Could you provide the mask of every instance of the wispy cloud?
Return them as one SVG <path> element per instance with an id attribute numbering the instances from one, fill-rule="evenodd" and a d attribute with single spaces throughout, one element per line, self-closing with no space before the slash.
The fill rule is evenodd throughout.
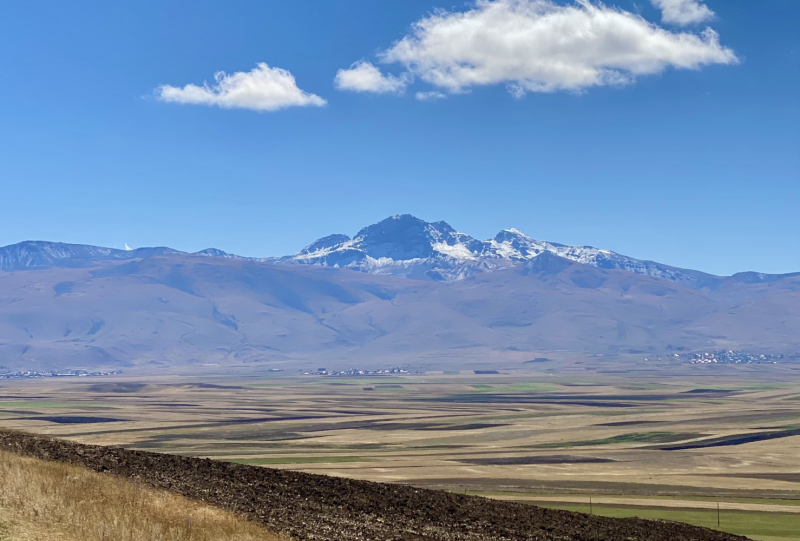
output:
<path id="1" fill-rule="evenodd" d="M 599 86 L 620 86 L 634 83 L 638 77 L 660 73 L 668 69 L 697 69 L 714 64 L 736 64 L 738 60 L 734 52 L 720 43 L 718 34 L 710 28 L 698 33 L 670 31 L 627 11 L 586 0 L 564 5 L 550 0 L 478 0 L 470 9 L 463 11 L 438 10 L 413 24 L 408 34 L 377 56 L 382 63 L 402 65 L 405 74 L 393 80 L 416 78 L 434 87 L 431 92 L 463 93 L 477 86 L 504 84 L 514 96 L 520 97 L 529 92 L 580 91 Z M 337 86 L 344 89 L 368 91 L 372 88 L 389 88 L 386 77 L 372 64 L 363 61 L 337 74 Z M 670 6 L 690 3 L 705 8 L 695 0 L 652 0 Z M 347 74 L 364 76 L 343 84 Z M 434 97 L 433 93 L 421 92 L 418 97 Z"/>
<path id="2" fill-rule="evenodd" d="M 410 82 L 410 74 L 406 73 L 401 77 L 390 75 L 385 75 L 371 63 L 366 61 L 359 61 L 349 67 L 351 68 L 338 70 L 335 79 L 335 85 L 337 89 L 359 92 L 382 93 L 402 93 Z"/>
<path id="3" fill-rule="evenodd" d="M 651 3 L 662 11 L 662 22 L 680 25 L 687 25 L 701 23 L 713 19 L 715 15 L 713 11 L 706 6 L 702 1 L 696 0 L 651 0 Z"/>
<path id="4" fill-rule="evenodd" d="M 446 94 L 438 91 L 420 91 L 415 94 L 415 98 L 420 101 L 432 101 L 447 98 Z"/>
<path id="5" fill-rule="evenodd" d="M 294 76 L 285 69 L 270 67 L 265 63 L 260 63 L 250 72 L 237 72 L 230 74 L 220 71 L 214 75 L 215 84 L 211 85 L 205 83 L 201 86 L 190 84 L 180 87 L 161 85 L 154 91 L 160 100 L 173 103 L 218 106 L 224 108 L 240 108 L 258 111 L 273 111 L 296 106 L 322 106 L 327 103 L 324 99 L 314 94 L 303 91 L 297 86 Z"/>

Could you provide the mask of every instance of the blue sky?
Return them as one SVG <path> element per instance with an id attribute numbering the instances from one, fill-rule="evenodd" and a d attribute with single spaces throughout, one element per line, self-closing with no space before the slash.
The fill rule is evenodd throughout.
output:
<path id="1" fill-rule="evenodd" d="M 123 247 L 162 245 L 192 251 L 212 246 L 249 256 L 286 255 L 331 232 L 354 234 L 359 228 L 396 213 L 411 213 L 428 220 L 442 220 L 482 240 L 512 226 L 542 240 L 602 247 L 632 256 L 722 274 L 745 270 L 796 272 L 800 256 L 798 172 L 798 3 L 794 0 L 709 0 L 702 5 L 715 14 L 695 23 L 678 22 L 646 0 L 595 3 L 586 8 L 567 1 L 545 6 L 568 23 L 540 29 L 534 48 L 564 29 L 593 8 L 607 40 L 582 49 L 530 51 L 523 31 L 519 62 L 486 46 L 474 50 L 458 25 L 473 15 L 491 40 L 509 33 L 490 26 L 510 19 L 491 16 L 492 2 L 455 4 L 432 1 L 153 2 L 5 2 L 0 9 L 0 66 L 5 80 L 0 89 L 0 177 L 3 211 L 0 215 L 0 245 L 37 239 Z M 214 87 L 214 72 L 249 74 L 259 63 L 289 71 L 296 84 L 295 105 L 271 111 L 242 107 L 236 96 L 217 104 L 189 104 L 184 85 L 210 84 L 203 100 L 222 100 Z M 446 43 L 460 43 L 458 54 L 480 58 L 480 68 L 464 73 L 437 69 L 458 64 L 436 48 L 436 31 L 456 27 Z M 341 78 L 360 66 L 375 67 L 380 79 Z M 683 33 L 696 40 L 691 51 L 670 36 Z M 567 71 L 539 70 L 555 57 Z M 415 100 L 419 92 L 441 94 L 442 99 Z M 657 38 L 676 49 L 654 53 Z M 508 0 L 519 10 L 536 0 Z M 690 58 L 700 58 L 697 69 L 683 69 Z M 410 47 L 402 50 L 394 45 L 404 38 Z M 162 84 L 174 90 L 170 102 Z M 616 40 L 618 30 L 632 33 Z M 712 27 L 719 38 L 702 32 Z"/>

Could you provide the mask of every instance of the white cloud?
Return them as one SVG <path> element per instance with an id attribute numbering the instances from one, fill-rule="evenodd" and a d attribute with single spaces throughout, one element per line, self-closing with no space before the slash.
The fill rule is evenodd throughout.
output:
<path id="1" fill-rule="evenodd" d="M 662 22 L 680 25 L 689 25 L 704 22 L 713 19 L 715 15 L 713 11 L 706 6 L 702 1 L 694 0 L 650 0 L 652 4 L 662 11 Z"/>
<path id="2" fill-rule="evenodd" d="M 415 98 L 420 101 L 432 101 L 440 99 L 443 99 L 447 97 L 444 93 L 436 91 L 420 91 L 415 94 Z"/>
<path id="3" fill-rule="evenodd" d="M 259 111 L 273 111 L 294 106 L 322 106 L 327 103 L 323 98 L 299 89 L 293 75 L 287 70 L 269 67 L 266 63 L 259 63 L 252 71 L 227 74 L 221 71 L 214 74 L 215 84 L 211 86 L 205 83 L 201 86 L 191 84 L 181 87 L 166 85 L 159 86 L 155 92 L 159 99 L 166 102 L 185 104 L 216 105 L 225 108 L 241 108 Z"/>
<path id="4" fill-rule="evenodd" d="M 383 93 L 402 93 L 410 82 L 409 74 L 404 74 L 400 77 L 389 75 L 385 75 L 376 67 L 372 63 L 365 61 L 360 61 L 355 63 L 348 69 L 339 69 L 335 77 L 335 84 L 337 89 L 360 92 Z"/>
<path id="5" fill-rule="evenodd" d="M 719 44 L 719 35 L 709 28 L 700 33 L 669 31 L 635 14 L 588 0 L 579 0 L 566 5 L 549 0 L 478 0 L 470 9 L 460 12 L 438 10 L 413 24 L 409 33 L 378 56 L 381 62 L 402 64 L 408 73 L 430 84 L 438 91 L 453 93 L 465 92 L 476 86 L 505 84 L 513 95 L 520 97 L 528 92 L 581 91 L 596 86 L 632 84 L 640 76 L 660 73 L 667 69 L 696 69 L 713 64 L 733 64 L 739 61 L 732 50 Z M 350 70 L 341 70 L 337 76 L 337 84 L 342 74 L 354 71 L 383 77 L 371 63 L 359 62 Z"/>

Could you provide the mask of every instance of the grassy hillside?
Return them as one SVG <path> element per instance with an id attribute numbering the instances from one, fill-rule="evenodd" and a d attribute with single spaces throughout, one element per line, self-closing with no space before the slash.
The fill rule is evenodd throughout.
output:
<path id="1" fill-rule="evenodd" d="M 131 481 L 90 471 L 80 467 L 19 456 L 0 451 L 0 541 L 262 541 L 279 541 L 279 537 L 259 526 L 228 512 L 186 499 L 177 495 L 144 487 Z"/>

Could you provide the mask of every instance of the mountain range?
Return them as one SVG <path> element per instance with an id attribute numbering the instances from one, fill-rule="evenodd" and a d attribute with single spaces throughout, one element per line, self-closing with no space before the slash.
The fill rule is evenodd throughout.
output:
<path id="1" fill-rule="evenodd" d="M 293 255 L 279 258 L 245 258 L 213 248 L 190 254 L 163 247 L 122 250 L 83 245 L 30 241 L 0 248 L 0 371 L 133 366 L 179 366 L 199 364 L 256 363 L 285 366 L 321 363 L 339 367 L 416 363 L 432 366 L 556 355 L 642 356 L 683 351 L 726 349 L 795 354 L 800 348 L 800 280 L 797 273 L 780 275 L 746 272 L 724 277 L 633 258 L 610 251 L 535 240 L 514 229 L 503 230 L 491 240 L 479 241 L 441 222 L 428 222 L 402 214 L 364 228 L 353 237 L 340 234 L 321 238 Z"/>
<path id="2" fill-rule="evenodd" d="M 428 222 L 407 214 L 390 217 L 362 229 L 352 238 L 343 234 L 333 234 L 316 240 L 292 256 L 258 258 L 244 257 L 228 253 L 216 248 L 209 248 L 192 254 L 196 255 L 282 264 L 301 264 L 353 269 L 366 273 L 438 281 L 456 281 L 481 273 L 510 267 L 517 263 L 529 261 L 544 253 L 550 253 L 571 261 L 603 269 L 620 269 L 643 275 L 659 277 L 695 288 L 718 285 L 723 278 L 706 273 L 633 258 L 610 251 L 589 246 L 571 246 L 533 239 L 516 229 L 501 230 L 493 239 L 481 241 L 457 231 L 444 221 Z M 128 250 L 52 242 L 28 241 L 0 248 L 0 270 L 15 270 L 54 267 L 79 267 L 102 261 L 116 261 L 137 259 L 157 255 L 186 253 L 166 247 L 141 248 Z M 773 275 L 754 272 L 742 272 L 730 277 L 735 280 L 753 282 L 774 280 L 787 275 Z"/>

